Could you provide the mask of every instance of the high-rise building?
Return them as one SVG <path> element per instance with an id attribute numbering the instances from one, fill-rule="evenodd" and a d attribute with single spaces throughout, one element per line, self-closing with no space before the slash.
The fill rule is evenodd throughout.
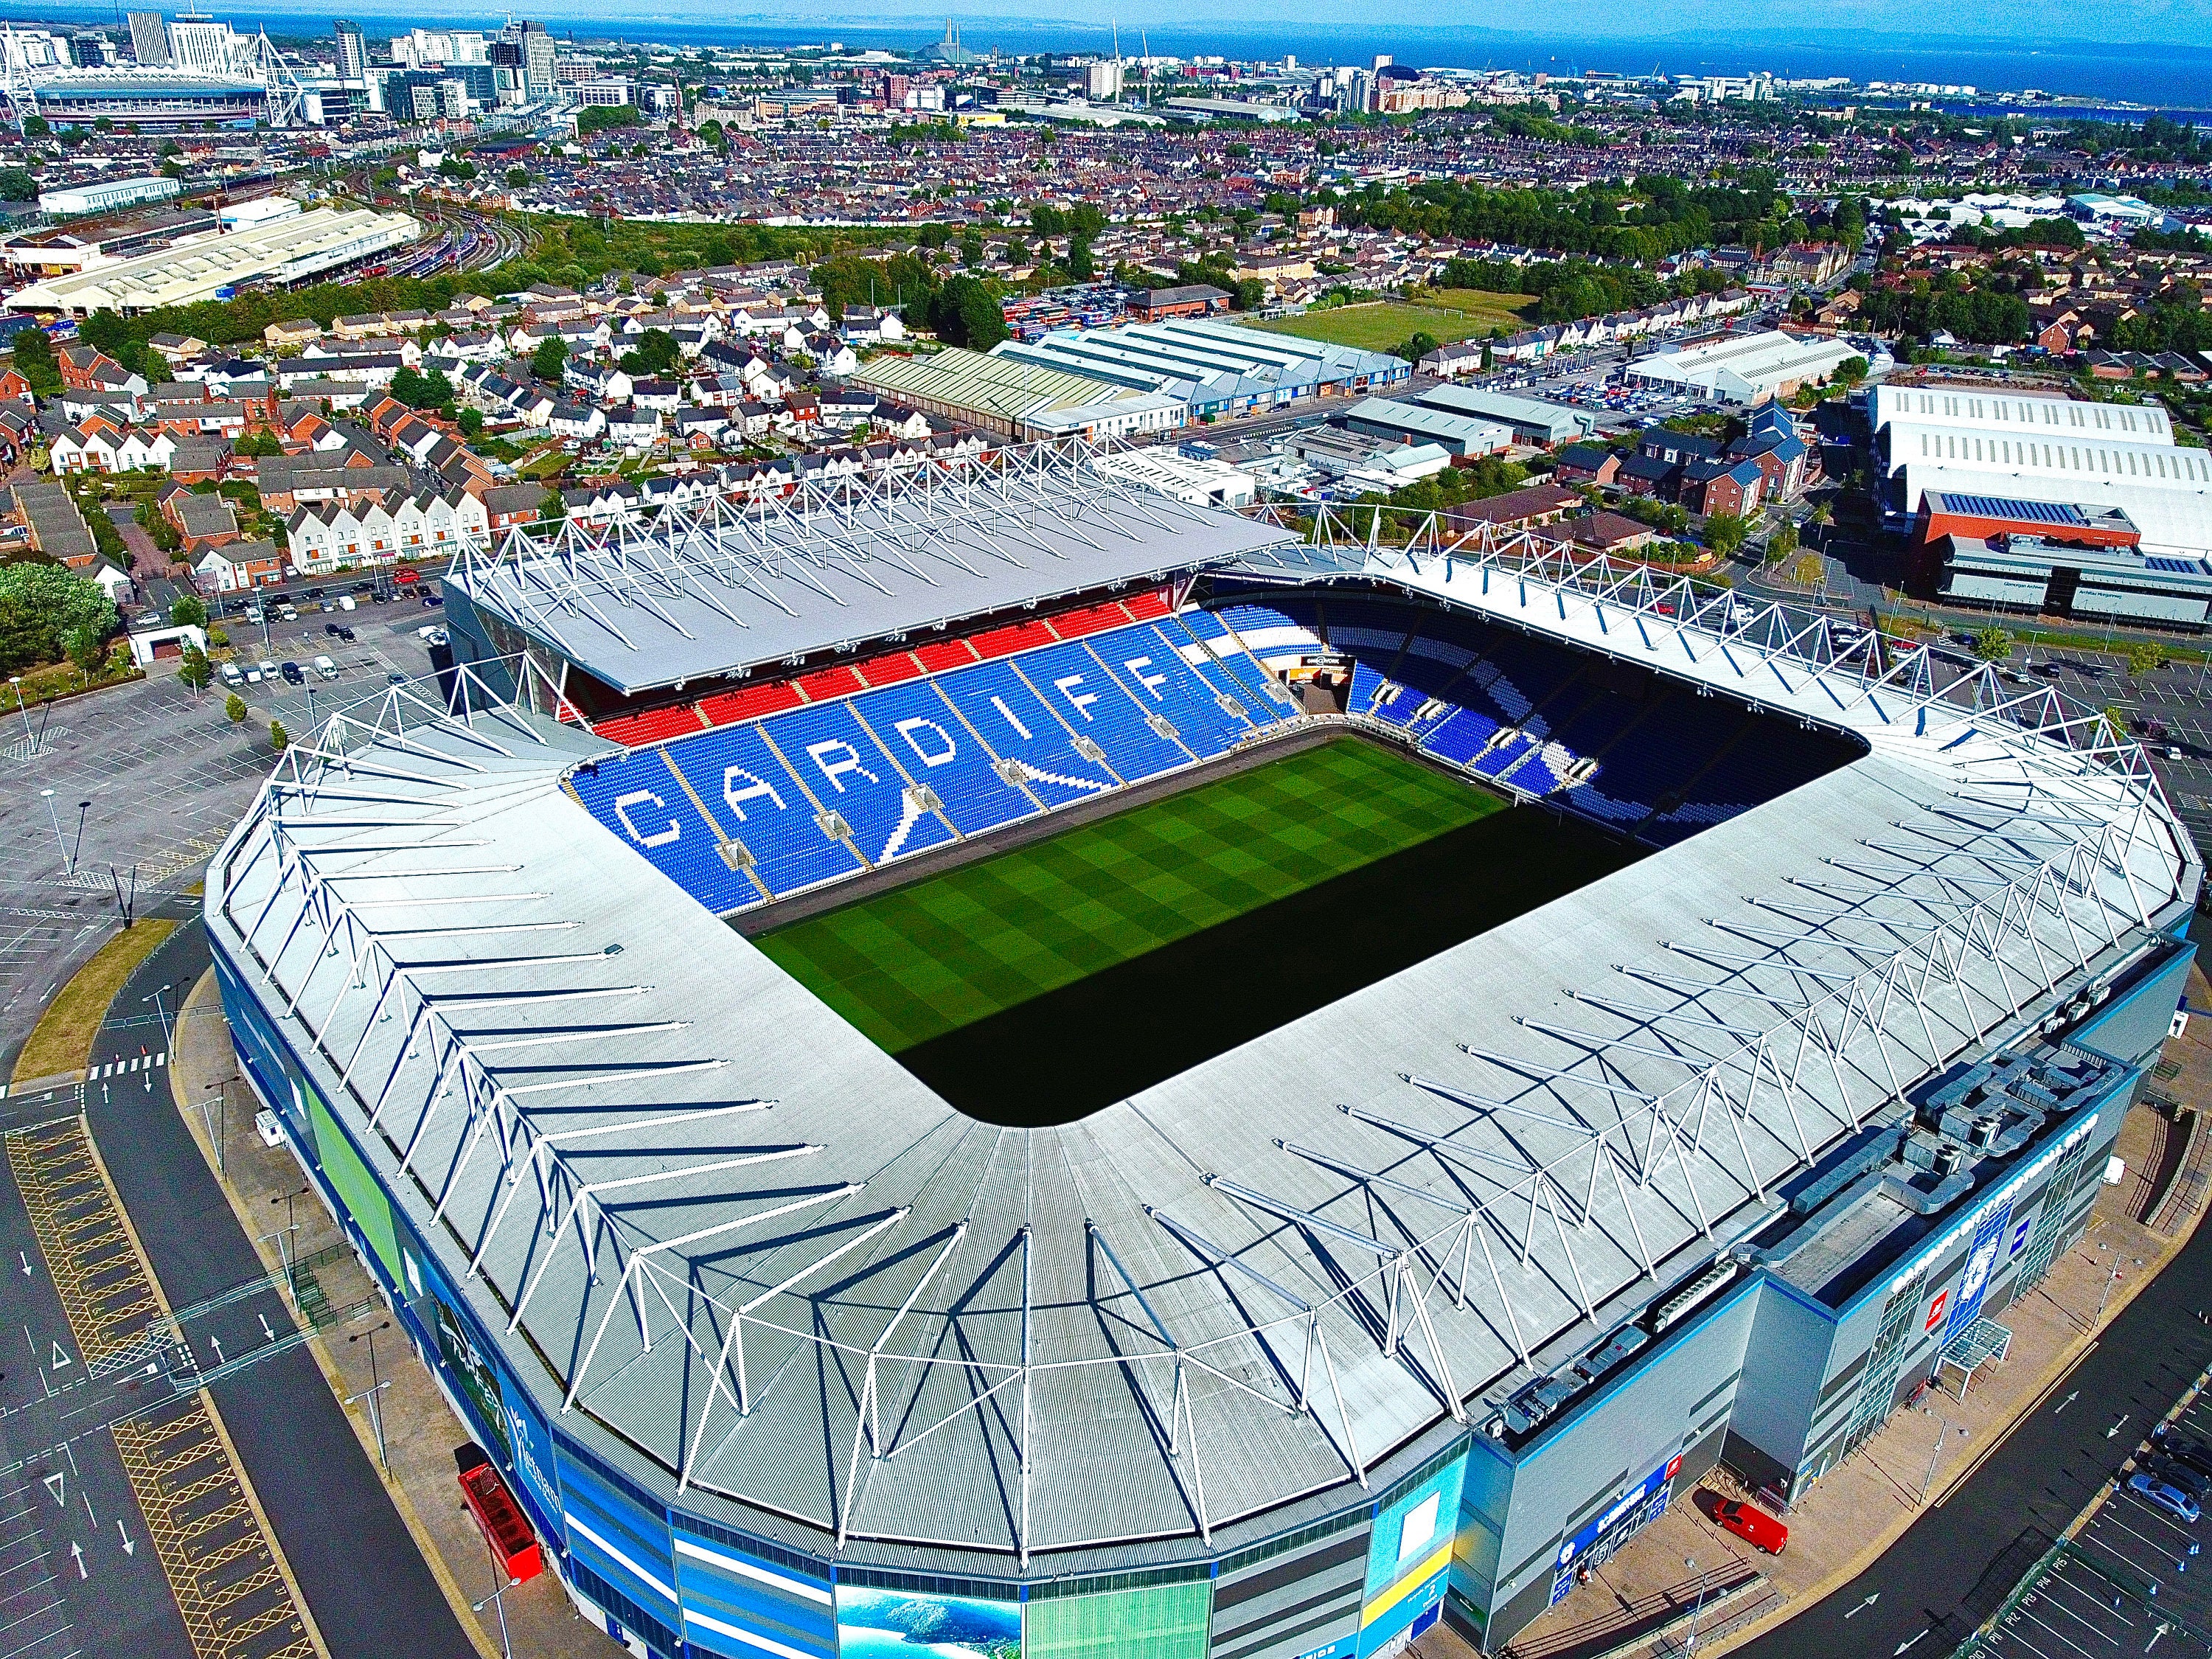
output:
<path id="1" fill-rule="evenodd" d="M 362 81 L 366 73 L 368 59 L 364 33 L 357 24 L 341 19 L 335 22 L 337 56 L 336 64 L 337 78 L 343 82 L 354 83 Z"/>
<path id="2" fill-rule="evenodd" d="M 521 40 L 526 94 L 530 98 L 550 98 L 555 94 L 557 83 L 555 43 L 543 23 L 526 21 L 522 25 Z"/>
<path id="3" fill-rule="evenodd" d="M 158 11 L 134 11 L 127 14 L 133 58 L 137 64 L 147 66 L 162 66 L 170 64 L 170 54 L 165 20 Z"/>
<path id="4" fill-rule="evenodd" d="M 223 74 L 234 71 L 237 58 L 237 40 L 228 23 L 216 21 L 205 14 L 183 11 L 168 26 L 169 63 L 174 66 L 209 73 Z"/>

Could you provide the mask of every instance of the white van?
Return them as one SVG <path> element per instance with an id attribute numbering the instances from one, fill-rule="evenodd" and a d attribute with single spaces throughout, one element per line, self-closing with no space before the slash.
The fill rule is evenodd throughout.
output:
<path id="1" fill-rule="evenodd" d="M 328 655 L 319 655 L 313 659 L 313 668 L 325 680 L 335 680 L 338 676 L 338 671 L 332 659 Z"/>
<path id="2" fill-rule="evenodd" d="M 357 602 L 351 594 L 338 596 L 336 603 L 340 610 L 349 611 L 357 610 Z"/>

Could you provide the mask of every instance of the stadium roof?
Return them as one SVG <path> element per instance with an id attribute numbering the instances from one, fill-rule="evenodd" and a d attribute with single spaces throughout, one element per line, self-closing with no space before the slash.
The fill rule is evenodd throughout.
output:
<path id="1" fill-rule="evenodd" d="M 1040 445 L 1000 452 L 995 463 L 803 484 L 792 496 L 736 508 L 714 496 L 693 507 L 670 507 L 650 529 L 623 522 L 599 529 L 568 523 L 548 540 L 514 529 L 493 550 L 464 549 L 446 579 L 471 600 L 626 695 L 695 682 L 882 639 L 925 633 L 993 611 L 1229 562 L 1258 549 L 1293 539 L 1290 532 L 1154 491 L 1091 465 L 1085 447 Z"/>
<path id="2" fill-rule="evenodd" d="M 599 740 L 513 708 L 444 718 L 399 691 L 297 744 L 210 869 L 208 922 L 450 1281 L 611 1463 L 686 1491 L 685 1505 L 868 1561 L 928 1570 L 993 1552 L 1106 1569 L 1328 1508 L 1536 1372 L 1559 1368 L 1777 1212 L 1777 1187 L 1956 1057 L 2031 1027 L 2074 993 L 2151 951 L 2196 890 L 2196 860 L 2138 750 L 2045 688 L 2008 700 L 1986 669 L 1948 689 L 1925 648 L 1871 672 L 1872 637 L 1681 583 L 1572 562 L 1517 535 L 1369 552 L 1367 575 L 1861 737 L 1865 759 L 1072 1125 L 1024 1132 L 965 1119 L 596 823 L 562 785 Z M 1069 1033 L 1068 1066 L 1095 1042 L 1142 1040 L 1135 1031 Z"/>

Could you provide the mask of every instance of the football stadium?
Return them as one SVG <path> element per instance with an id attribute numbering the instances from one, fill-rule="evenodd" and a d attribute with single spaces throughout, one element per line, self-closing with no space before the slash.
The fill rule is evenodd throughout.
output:
<path id="1" fill-rule="evenodd" d="M 459 556 L 446 581 L 453 662 L 295 743 L 210 866 L 204 911 L 240 1062 L 472 1437 L 505 1473 L 577 1607 L 642 1655 L 811 1659 L 913 1651 L 1174 1659 L 1340 1659 L 1398 1652 L 1440 1619 L 1495 1651 L 1721 1462 L 1785 1507 L 1854 1451 L 1942 1360 L 1968 1365 L 2083 1225 L 2116 1134 L 2175 1018 L 2201 866 L 2142 753 L 2101 716 L 1920 645 L 1516 534 L 1183 503 L 1064 443 L 664 511 L 650 523 L 532 526 Z"/>

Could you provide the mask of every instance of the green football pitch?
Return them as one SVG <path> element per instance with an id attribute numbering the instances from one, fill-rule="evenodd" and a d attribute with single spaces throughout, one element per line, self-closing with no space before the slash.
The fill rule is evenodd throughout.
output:
<path id="1" fill-rule="evenodd" d="M 1594 832 L 1508 803 L 1389 750 L 1345 738 L 775 930 L 754 942 L 872 1040 L 966 1109 L 998 1121 L 1058 1121 L 1164 1076 L 1576 886 L 1631 856 Z M 1152 1033 L 1146 1042 L 1098 1040 L 1133 1021 Z"/>

